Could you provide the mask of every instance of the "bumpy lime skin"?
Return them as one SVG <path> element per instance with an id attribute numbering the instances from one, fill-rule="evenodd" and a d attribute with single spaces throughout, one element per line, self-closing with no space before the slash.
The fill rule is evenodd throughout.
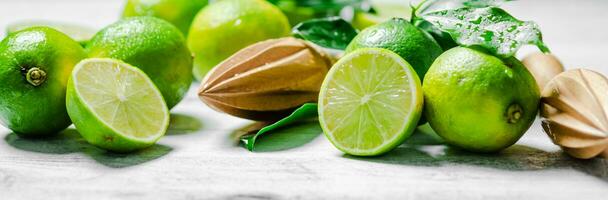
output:
<path id="1" fill-rule="evenodd" d="M 211 4 L 200 11 L 195 18 L 192 24 L 188 37 L 188 46 L 195 55 L 194 68 L 194 75 L 198 80 L 202 80 L 206 73 L 216 65 L 241 49 L 257 42 L 269 39 L 289 36 L 291 31 L 287 17 L 275 6 L 263 0 L 223 0 Z"/>
<path id="2" fill-rule="evenodd" d="M 151 16 L 163 19 L 171 23 L 181 30 L 184 35 L 187 35 L 192 22 L 197 13 L 208 4 L 208 0 L 128 0 L 123 12 L 123 18 L 141 16 Z"/>
<path id="3" fill-rule="evenodd" d="M 89 143 L 98 147 L 115 152 L 124 153 L 132 152 L 146 148 L 155 144 L 157 141 L 151 141 L 147 142 L 137 141 L 119 134 L 114 130 L 108 126 L 97 117 L 91 109 L 86 106 L 87 105 L 78 95 L 71 77 L 68 82 L 66 100 L 67 110 L 75 126 L 82 137 Z"/>
<path id="4" fill-rule="evenodd" d="M 0 43 L 0 122 L 20 136 L 35 137 L 53 135 L 68 127 L 71 123 L 67 113 L 65 105 L 66 85 L 72 69 L 78 62 L 86 57 L 84 50 L 79 44 L 63 33 L 47 27 L 32 27 L 11 34 Z M 43 70 L 46 74 L 46 80 L 36 87 L 27 81 L 26 74 L 28 70 L 35 67 Z"/>
<path id="5" fill-rule="evenodd" d="M 433 62 L 443 51 L 436 41 L 428 34 L 410 23 L 406 20 L 399 18 L 394 18 L 388 21 L 366 28 L 354 38 L 346 49 L 347 54 L 357 49 L 369 47 L 382 48 L 390 50 L 396 53 L 410 63 L 422 81 L 427 71 Z"/>
<path id="6" fill-rule="evenodd" d="M 480 51 L 462 47 L 456 47 L 445 52 L 436 60 L 429 70 L 423 84 L 423 88 L 425 100 L 425 109 L 424 113 L 432 128 L 450 144 L 468 150 L 476 152 L 496 152 L 513 145 L 524 134 L 534 121 L 539 103 L 540 93 L 534 79 L 521 62 L 514 58 L 500 59 Z M 509 114 L 509 108 L 513 105 L 519 105 L 522 110 L 519 120 L 514 123 L 508 121 L 514 116 Z"/>
<path id="7" fill-rule="evenodd" d="M 192 82 L 192 66 L 193 58 L 185 43 L 185 38 L 177 28 L 164 20 L 153 17 L 132 17 L 115 23 L 105 28 L 95 35 L 87 45 L 86 49 L 90 58 L 112 58 L 121 60 L 142 70 L 146 73 L 160 90 L 169 108 L 173 107 L 181 101 L 187 92 Z"/>

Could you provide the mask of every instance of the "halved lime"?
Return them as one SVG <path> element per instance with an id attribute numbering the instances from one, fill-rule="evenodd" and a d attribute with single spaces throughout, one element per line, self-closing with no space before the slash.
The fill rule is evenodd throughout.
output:
<path id="1" fill-rule="evenodd" d="M 26 21 L 19 21 L 8 25 L 6 30 L 8 35 L 10 34 L 27 28 L 41 26 L 53 28 L 69 36 L 74 40 L 80 43 L 81 45 L 85 43 L 93 37 L 97 31 L 94 29 L 86 26 L 64 22 L 60 22 L 43 20 L 28 20 Z"/>
<path id="2" fill-rule="evenodd" d="M 67 107 L 68 113 L 77 129 L 86 141 L 94 145 L 111 151 L 126 152 L 137 150 L 153 145 L 166 132 L 169 122 L 169 112 L 161 94 L 151 80 L 140 70 L 121 61 L 110 59 L 103 59 L 95 58 L 81 61 L 74 69 L 67 88 Z"/>
<path id="3" fill-rule="evenodd" d="M 423 104 L 423 96 L 420 81 L 415 71 L 403 58 L 389 50 L 374 48 L 363 48 L 346 55 L 332 67 L 322 85 L 319 98 L 319 120 L 326 136 L 336 148 L 348 154 L 362 156 L 372 156 L 381 154 L 389 151 L 401 144 L 414 130 L 421 115 Z"/>

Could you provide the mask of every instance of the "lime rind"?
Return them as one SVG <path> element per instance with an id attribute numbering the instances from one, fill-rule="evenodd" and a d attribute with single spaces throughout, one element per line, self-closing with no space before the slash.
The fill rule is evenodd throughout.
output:
<path id="1" fill-rule="evenodd" d="M 149 78 L 139 69 L 117 60 L 101 58 L 82 60 L 75 68 L 68 86 L 68 96 L 67 101 L 69 113 L 76 127 L 84 138 L 90 143 L 106 149 L 121 152 L 128 152 L 144 148 L 153 144 L 163 136 L 169 126 L 169 111 L 160 92 Z M 138 86 L 141 91 L 128 91 Z M 154 116 L 162 116 L 161 120 L 152 118 Z M 125 91 L 112 91 L 112 87 Z M 117 76 L 111 81 L 107 80 L 113 76 Z M 120 96 L 127 93 L 131 96 Z M 114 112 L 107 111 L 115 108 Z M 113 68 L 109 72 L 107 67 Z M 120 107 L 134 107 L 132 109 Z M 117 105 L 112 108 L 112 104 Z"/>
<path id="2" fill-rule="evenodd" d="M 362 156 L 372 156 L 381 154 L 391 150 L 403 142 L 414 130 L 421 115 L 423 98 L 420 81 L 412 67 L 398 55 L 388 50 L 375 48 L 363 48 L 347 55 L 332 67 L 322 85 L 319 100 L 319 119 L 326 136 L 335 147 L 348 154 Z"/>

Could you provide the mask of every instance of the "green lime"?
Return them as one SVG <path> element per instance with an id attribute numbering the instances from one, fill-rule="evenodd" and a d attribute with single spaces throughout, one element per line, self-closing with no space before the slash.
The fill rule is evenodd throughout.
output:
<path id="1" fill-rule="evenodd" d="M 199 11 L 208 4 L 208 0 L 128 0 L 123 12 L 122 18 L 140 16 L 151 16 L 163 19 L 171 23 L 181 30 L 184 35 L 187 35 L 191 24 L 194 18 Z"/>
<path id="2" fill-rule="evenodd" d="M 429 70 L 423 84 L 425 99 L 425 116 L 434 130 L 450 144 L 472 151 L 481 152 L 493 152 L 501 150 L 514 144 L 526 131 L 534 121 L 540 96 L 538 87 L 534 79 L 521 62 L 514 58 L 501 59 L 477 50 L 461 47 L 456 47 L 445 52 L 436 60 Z"/>
<path id="3" fill-rule="evenodd" d="M 169 108 L 173 107 L 181 101 L 187 92 L 192 82 L 192 56 L 186 45 L 184 37 L 176 27 L 166 21 L 153 17 L 132 17 L 115 23 L 105 28 L 95 35 L 88 44 L 86 48 L 90 57 L 97 58 L 112 58 L 122 60 L 143 70 L 152 80 L 160 90 Z"/>
<path id="4" fill-rule="evenodd" d="M 188 45 L 195 55 L 194 68 L 194 75 L 200 81 L 210 69 L 239 50 L 254 43 L 268 39 L 284 37 L 290 35 L 290 26 L 288 21 L 284 14 L 277 8 L 273 5 L 263 0 L 223 0 L 212 4 L 202 9 L 196 17 L 192 25 L 188 38 Z"/>
<path id="5" fill-rule="evenodd" d="M 433 62 L 443 51 L 434 39 L 429 35 L 410 23 L 406 20 L 399 18 L 394 18 L 390 20 L 380 24 L 372 26 L 364 30 L 356 36 L 346 49 L 346 53 L 362 48 L 372 47 L 388 49 L 398 54 L 409 63 L 410 63 L 421 79 L 423 79 L 428 69 Z"/>
<path id="6" fill-rule="evenodd" d="M 93 58 L 84 60 L 77 64 L 72 73 L 67 86 L 67 110 L 76 128 L 86 141 L 101 148 L 118 152 L 128 152 L 138 150 L 152 145 L 165 134 L 169 123 L 169 112 L 161 94 L 152 81 L 139 69 L 117 60 Z"/>
<path id="7" fill-rule="evenodd" d="M 54 29 L 46 27 L 33 27 L 12 33 L 5 38 L 0 44 L 0 122 L 16 133 L 22 136 L 40 136 L 54 134 L 68 127 L 71 123 L 66 111 L 65 102 L 66 87 L 72 67 L 87 56 L 79 44 L 66 35 Z"/>
<path id="8" fill-rule="evenodd" d="M 67 35 L 79 43 L 84 46 L 93 36 L 97 32 L 95 29 L 82 25 L 63 22 L 48 21 L 42 20 L 32 20 L 28 21 L 19 21 L 12 24 L 8 25 L 7 30 L 7 35 L 27 28 L 40 26 L 49 27 L 57 30 Z"/>
<path id="9" fill-rule="evenodd" d="M 302 5 L 302 3 L 297 0 L 278 0 L 275 4 L 285 15 L 287 17 L 290 24 L 295 25 L 305 21 L 317 18 L 322 18 L 331 16 L 335 16 L 339 14 L 339 9 L 325 8 L 318 9 L 315 5 Z"/>
<path id="10" fill-rule="evenodd" d="M 346 55 L 331 68 L 322 85 L 319 97 L 319 120 L 326 136 L 337 148 L 348 154 L 362 156 L 372 156 L 381 154 L 389 151 L 401 144 L 406 138 L 410 136 L 416 127 L 423 108 L 423 94 L 419 79 L 412 67 L 398 55 L 388 50 L 376 48 L 363 48 Z"/>
<path id="11" fill-rule="evenodd" d="M 393 18 L 402 18 L 406 19 L 410 17 L 411 8 L 407 4 L 397 3 L 391 3 L 386 2 L 382 3 L 371 3 L 376 13 L 359 12 L 355 13 L 352 23 L 355 28 L 362 30 L 366 28 L 389 20 Z"/>
<path id="12" fill-rule="evenodd" d="M 299 0 L 268 0 L 277 6 L 287 17 L 291 25 L 295 25 L 310 20 L 321 18 L 331 17 L 343 15 L 347 18 L 349 18 L 351 12 L 361 7 L 362 0 L 329 0 L 331 1 L 323 0 L 311 0 L 307 1 Z M 348 9 L 344 9 L 344 8 L 348 6 Z M 342 14 L 344 10 L 346 13 Z"/>

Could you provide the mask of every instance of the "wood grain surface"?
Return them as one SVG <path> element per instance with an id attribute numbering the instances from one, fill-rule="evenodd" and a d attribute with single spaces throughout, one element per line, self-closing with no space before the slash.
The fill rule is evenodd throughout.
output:
<path id="1" fill-rule="evenodd" d="M 286 137 L 276 136 L 277 143 L 261 152 L 252 153 L 237 145 L 231 136 L 252 122 L 221 114 L 211 110 L 196 98 L 194 92 L 198 85 L 194 84 L 187 98 L 172 111 L 172 123 L 169 133 L 156 146 L 134 154 L 113 154 L 88 145 L 72 127 L 57 136 L 42 140 L 23 139 L 0 127 L 0 199 L 203 199 L 581 199 L 606 199 L 608 195 L 608 159 L 578 160 L 568 157 L 555 146 L 542 131 L 538 121 L 516 145 L 498 154 L 487 155 L 467 153 L 438 143 L 432 138 L 419 135 L 385 156 L 369 158 L 348 157 L 338 151 L 320 134 L 313 137 L 302 138 L 302 143 L 280 143 Z M 607 74 L 608 30 L 608 1 L 598 0 L 577 1 L 524 0 L 507 4 L 506 9 L 519 19 L 538 21 L 548 45 L 568 68 L 585 67 Z M 99 28 L 117 20 L 123 3 L 119 0 L 22 0 L 18 1 L 0 0 L 0 29 L 4 30 L 7 24 L 22 19 L 41 19 L 65 21 L 86 24 Z M 526 48 L 519 52 L 523 55 L 536 49 Z"/>

